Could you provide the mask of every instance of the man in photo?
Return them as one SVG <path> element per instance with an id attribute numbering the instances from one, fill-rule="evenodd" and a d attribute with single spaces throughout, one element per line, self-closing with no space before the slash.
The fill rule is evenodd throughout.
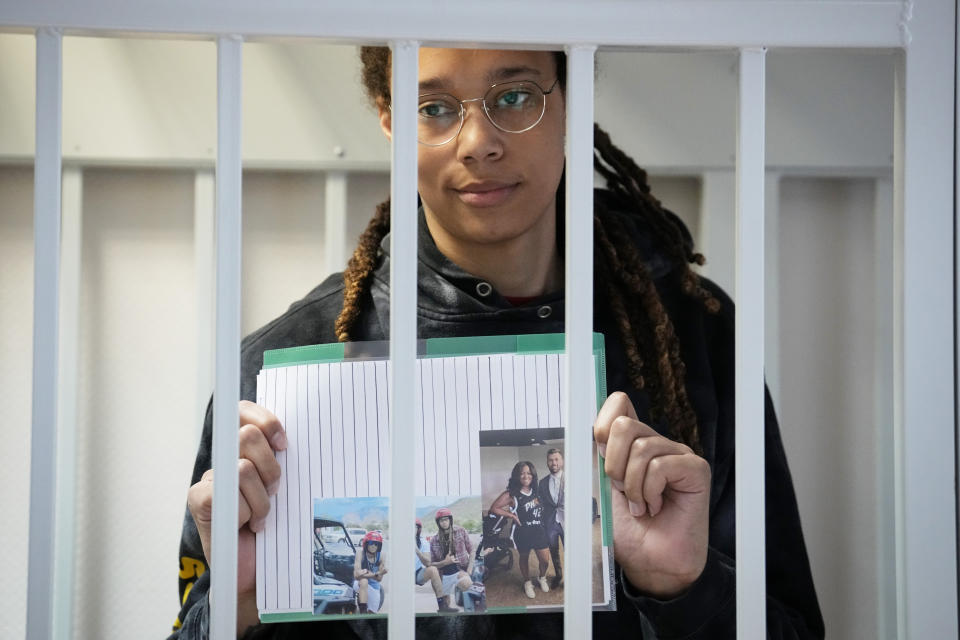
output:
<path id="1" fill-rule="evenodd" d="M 437 599 L 438 612 L 443 613 L 457 612 L 457 608 L 449 606 L 444 592 L 439 570 L 431 563 L 431 550 L 430 543 L 422 535 L 422 521 L 417 517 L 416 526 L 415 549 L 416 553 L 415 564 L 415 583 L 419 586 L 430 583 Z"/>
<path id="2" fill-rule="evenodd" d="M 547 453 L 547 467 L 550 473 L 540 481 L 538 494 L 544 507 L 544 523 L 555 574 L 551 582 L 552 588 L 556 588 L 562 583 L 562 569 L 559 543 L 564 540 L 564 474 L 563 470 L 564 464 L 563 454 L 559 448 L 550 448 Z"/>

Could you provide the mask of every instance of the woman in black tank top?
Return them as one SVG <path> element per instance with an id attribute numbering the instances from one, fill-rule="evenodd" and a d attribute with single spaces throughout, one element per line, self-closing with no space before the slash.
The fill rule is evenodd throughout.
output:
<path id="1" fill-rule="evenodd" d="M 514 466 L 507 488 L 494 502 L 489 511 L 513 519 L 516 524 L 513 537 L 519 556 L 518 564 L 523 578 L 523 589 L 528 598 L 535 598 L 534 586 L 530 578 L 528 562 L 531 549 L 536 552 L 539 568 L 538 584 L 543 592 L 549 591 L 546 574 L 549 563 L 549 548 L 545 529 L 543 525 L 543 508 L 537 492 L 538 483 L 536 469 L 532 462 L 522 460 Z"/>

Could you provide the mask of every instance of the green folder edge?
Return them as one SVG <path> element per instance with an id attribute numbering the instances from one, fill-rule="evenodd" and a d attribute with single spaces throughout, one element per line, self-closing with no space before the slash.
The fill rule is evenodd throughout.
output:
<path id="1" fill-rule="evenodd" d="M 549 353 L 560 353 L 564 352 L 565 334 L 561 333 L 521 334 L 516 335 L 433 338 L 425 340 L 425 353 L 418 354 L 418 358 L 432 358 L 517 353 L 527 355 Z M 264 351 L 264 369 L 288 366 L 340 362 L 347 361 L 345 343 L 330 343 Z M 267 613 L 259 617 L 262 623 L 273 623 L 324 620 L 346 620 L 386 618 L 388 614 L 326 614 L 318 616 L 310 612 Z M 604 458 L 598 454 L 602 519 L 602 544 L 609 549 L 613 541 L 610 485 L 604 467 Z M 598 411 L 607 397 L 605 350 L 604 334 L 593 332 L 593 354 L 597 358 L 595 371 L 597 406 Z M 524 613 L 537 610 L 521 607 L 488 607 L 486 614 Z M 415 613 L 416 617 L 438 617 L 437 613 Z M 462 613 L 457 615 L 485 615 Z"/>

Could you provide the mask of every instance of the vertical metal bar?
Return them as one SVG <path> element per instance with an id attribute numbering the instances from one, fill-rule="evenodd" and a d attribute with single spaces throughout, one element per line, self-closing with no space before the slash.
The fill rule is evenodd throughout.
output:
<path id="1" fill-rule="evenodd" d="M 766 335 L 765 342 L 764 367 L 766 382 L 775 407 L 781 407 L 780 325 L 780 244 L 779 240 L 780 200 L 780 173 L 775 171 L 767 171 L 764 185 L 765 255 L 765 292 L 764 306 Z"/>
<path id="2" fill-rule="evenodd" d="M 34 311 L 29 540 L 26 631 L 28 638 L 42 640 L 52 638 L 53 573 L 55 520 L 57 379 L 61 189 L 62 34 L 58 29 L 44 28 L 37 31 L 36 78 L 36 143 L 34 177 Z"/>
<path id="3" fill-rule="evenodd" d="M 735 333 L 736 479 L 737 637 L 742 640 L 766 637 L 764 470 L 765 466 L 764 429 L 764 213 L 765 57 L 766 49 L 759 48 L 740 50 L 736 182 L 737 245 L 736 276 L 737 313 Z"/>
<path id="4" fill-rule="evenodd" d="M 216 170 L 216 347 L 213 441 L 213 467 L 215 474 L 210 565 L 217 569 L 211 573 L 211 601 L 210 636 L 216 640 L 233 640 L 236 636 L 237 611 L 238 487 L 237 465 L 238 455 L 238 413 L 240 368 L 241 240 L 241 97 L 242 39 L 238 36 L 223 36 L 218 39 L 218 150 Z"/>
<path id="5" fill-rule="evenodd" d="M 954 154 L 951 133 L 956 136 L 954 99 L 956 5 L 952 2 L 930 2 L 906 18 L 898 113 L 900 138 L 895 155 L 895 168 L 902 188 L 898 198 L 902 228 L 902 394 L 900 434 L 903 488 L 901 507 L 904 563 L 903 567 L 904 621 L 907 638 L 958 637 L 956 454 L 955 286 L 948 274 L 954 274 Z"/>
<path id="6" fill-rule="evenodd" d="M 196 359 L 195 416 L 198 442 L 202 431 L 203 418 L 213 385 L 214 320 L 215 306 L 214 300 L 215 242 L 215 218 L 216 198 L 214 173 L 207 169 L 200 169 L 194 174 L 194 254 L 197 344 Z"/>
<path id="7" fill-rule="evenodd" d="M 347 173 L 343 171 L 330 171 L 326 173 L 325 188 L 325 218 L 324 241 L 324 256 L 327 274 L 342 270 L 346 262 L 347 230 Z"/>
<path id="8" fill-rule="evenodd" d="M 895 70 L 894 110 L 894 235 L 893 258 L 894 262 L 893 301 L 893 444 L 895 555 L 897 618 L 897 638 L 906 638 L 906 548 L 904 497 L 904 428 L 903 395 L 904 391 L 903 352 L 903 307 L 904 299 L 902 274 L 904 270 L 903 248 L 904 216 L 903 144 L 905 139 L 904 124 L 905 92 L 905 53 L 897 55 Z"/>
<path id="9" fill-rule="evenodd" d="M 894 638 L 897 634 L 895 500 L 894 394 L 893 390 L 894 368 L 894 246 L 894 196 L 892 180 L 879 178 L 875 184 L 874 222 L 875 312 L 874 363 L 874 417 L 876 428 L 875 491 L 877 544 L 875 553 L 877 572 L 877 638 Z"/>
<path id="10" fill-rule="evenodd" d="M 56 517 L 53 616 L 53 637 L 59 640 L 71 640 L 73 624 L 73 592 L 75 560 L 75 505 L 77 402 L 79 318 L 79 305 L 82 265 L 82 172 L 78 167 L 64 169 L 62 180 L 62 219 L 60 284 L 59 387 L 57 442 L 57 464 Z"/>
<path id="11" fill-rule="evenodd" d="M 594 58 L 596 47 L 591 45 L 567 47 L 568 67 L 566 101 L 567 110 L 565 270 L 566 308 L 566 371 L 567 389 L 590 389 L 595 385 L 592 349 L 593 311 L 593 135 L 594 109 Z M 590 514 L 592 469 L 591 448 L 586 446 L 592 434 L 590 430 L 596 411 L 589 394 L 565 392 L 565 457 L 566 522 L 564 534 L 564 637 L 568 640 L 580 640 L 591 637 L 592 627 L 591 586 L 591 556 L 577 551 L 591 548 Z"/>
<path id="12" fill-rule="evenodd" d="M 391 42 L 393 66 L 391 94 L 392 98 L 392 127 L 390 309 L 390 351 L 391 373 L 389 382 L 390 440 L 390 531 L 400 548 L 414 531 L 415 517 L 414 479 L 409 463 L 416 455 L 414 444 L 415 406 L 407 400 L 415 396 L 415 381 L 417 322 L 416 310 L 417 292 L 417 168 L 416 107 L 419 43 L 412 41 Z M 413 580 L 394 580 L 387 635 L 394 640 L 413 640 L 415 631 L 414 584 Z M 392 571 L 397 577 L 414 575 L 414 554 L 399 552 L 391 555 Z"/>

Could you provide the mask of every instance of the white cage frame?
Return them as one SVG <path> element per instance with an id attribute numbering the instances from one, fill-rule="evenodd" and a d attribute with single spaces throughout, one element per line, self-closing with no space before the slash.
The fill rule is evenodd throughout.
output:
<path id="1" fill-rule="evenodd" d="M 491 46 L 566 48 L 569 54 L 567 266 L 569 363 L 586 360 L 590 352 L 591 306 L 591 267 L 592 229 L 587 216 L 571 216 L 569 211 L 592 209 L 592 184 L 593 58 L 596 47 L 723 48 L 740 50 L 740 97 L 737 141 L 737 487 L 737 609 L 739 638 L 765 636 L 763 485 L 762 461 L 764 96 L 764 55 L 767 47 L 899 49 L 896 93 L 894 390 L 898 638 L 957 637 L 955 376 L 954 213 L 956 158 L 954 149 L 956 68 L 956 6 L 947 0 L 891 2 L 726 0 L 558 2 L 535 0 L 437 6 L 426 0 L 387 4 L 370 0 L 260 3 L 253 0 L 209 0 L 156 4 L 146 0 L 13 3 L 0 5 L 0 30 L 37 32 L 34 349 L 28 605 L 26 635 L 33 639 L 53 638 L 54 609 L 63 606 L 53 584 L 56 481 L 57 353 L 61 199 L 61 44 L 63 34 L 129 35 L 143 34 L 218 40 L 216 407 L 214 466 L 235 465 L 239 366 L 240 218 L 240 61 L 242 40 L 270 37 L 308 37 L 343 43 L 389 42 L 394 51 L 395 119 L 391 192 L 394 208 L 391 333 L 394 378 L 390 414 L 401 423 L 413 423 L 413 407 L 399 402 L 412 382 L 415 351 L 415 297 L 415 258 L 416 146 L 411 95 L 415 88 L 418 46 L 481 43 Z M 235 580 L 237 484 L 217 482 L 214 509 L 212 638 L 235 638 Z M 590 637 L 587 559 L 569 559 L 564 632 L 569 639 Z M 393 463 L 391 527 L 413 528 L 413 481 Z M 389 616 L 391 637 L 414 637 L 413 584 L 394 593 L 396 608 L 411 614 Z M 569 512 L 588 514 L 588 477 L 570 473 Z M 567 394 L 569 425 L 592 413 L 583 399 Z M 414 456 L 411 439 L 393 438 L 393 461 Z M 573 447 L 569 456 L 569 469 L 589 468 L 586 452 Z M 568 533 L 572 548 L 589 536 L 585 525 L 572 524 Z M 398 553 L 395 569 L 402 575 L 411 573 L 413 560 Z M 570 383 L 578 387 L 589 368 L 569 369 Z"/>

